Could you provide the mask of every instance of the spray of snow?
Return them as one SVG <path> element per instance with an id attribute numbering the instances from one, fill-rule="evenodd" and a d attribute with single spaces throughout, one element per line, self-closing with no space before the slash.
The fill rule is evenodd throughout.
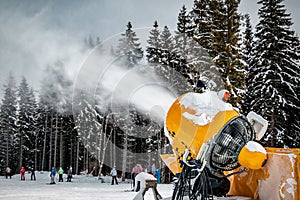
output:
<path id="1" fill-rule="evenodd" d="M 95 49 L 88 57 L 86 61 L 83 64 L 77 76 L 75 83 L 75 90 L 83 90 L 88 92 L 94 96 L 97 107 L 103 111 L 110 110 L 115 113 L 118 113 L 120 107 L 128 109 L 131 105 L 144 113 L 149 113 L 152 119 L 158 122 L 163 122 L 167 111 L 177 95 L 177 94 L 168 87 L 166 83 L 159 78 L 152 67 L 145 64 L 128 68 L 121 59 L 110 55 L 110 52 L 107 53 L 103 52 L 99 54 L 99 49 Z M 104 50 L 110 48 L 106 47 L 102 47 Z"/>
<path id="2" fill-rule="evenodd" d="M 218 96 L 216 92 L 212 91 L 207 91 L 204 93 L 189 93 L 183 96 L 179 103 L 186 108 L 187 108 L 191 109 L 195 111 L 195 115 L 187 112 L 183 113 L 183 116 L 188 119 L 193 121 L 194 123 L 198 125 L 203 126 L 211 122 L 217 113 L 222 111 L 233 110 L 232 105 L 221 100 Z"/>

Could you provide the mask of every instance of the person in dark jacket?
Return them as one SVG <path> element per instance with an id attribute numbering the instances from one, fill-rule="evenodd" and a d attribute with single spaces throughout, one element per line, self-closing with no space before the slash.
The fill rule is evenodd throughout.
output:
<path id="1" fill-rule="evenodd" d="M 70 166 L 70 168 L 68 170 L 67 178 L 67 182 L 71 182 L 72 176 L 72 166 Z"/>
<path id="2" fill-rule="evenodd" d="M 31 173 L 31 180 L 37 181 L 36 180 L 35 171 L 34 167 L 31 167 L 31 171 L 30 169 Z"/>
<path id="3" fill-rule="evenodd" d="M 115 167 L 113 167 L 110 174 L 112 177 L 112 181 L 111 185 L 115 185 L 114 184 L 115 181 L 118 186 L 117 175 L 117 171 Z"/>
<path id="4" fill-rule="evenodd" d="M 55 167 L 52 167 L 52 169 L 50 173 L 51 180 L 50 184 L 55 184 L 55 179 L 56 171 Z"/>

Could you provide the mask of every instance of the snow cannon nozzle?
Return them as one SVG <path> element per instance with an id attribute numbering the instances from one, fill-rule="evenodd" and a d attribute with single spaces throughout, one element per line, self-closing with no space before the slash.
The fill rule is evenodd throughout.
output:
<path id="1" fill-rule="evenodd" d="M 264 166 L 267 160 L 267 153 L 263 146 L 258 143 L 254 141 L 249 141 L 241 150 L 238 157 L 239 164 L 247 168 L 255 170 L 259 169 Z"/>

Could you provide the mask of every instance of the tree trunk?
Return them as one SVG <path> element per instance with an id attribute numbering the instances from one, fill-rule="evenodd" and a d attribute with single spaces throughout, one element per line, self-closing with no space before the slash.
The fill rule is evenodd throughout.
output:
<path id="1" fill-rule="evenodd" d="M 50 133 L 50 148 L 49 152 L 50 150 L 49 159 L 49 170 L 51 170 L 52 166 L 52 156 L 53 158 L 52 153 L 52 148 L 53 138 L 52 140 L 53 134 L 53 114 L 51 114 Z"/>
<path id="2" fill-rule="evenodd" d="M 158 155 L 161 155 L 162 151 L 161 152 L 162 144 L 161 132 L 157 133 L 159 134 L 158 137 L 158 152 L 157 150 Z M 157 159 L 159 160 L 158 168 L 161 169 L 162 169 L 162 163 L 161 159 Z"/>
<path id="3" fill-rule="evenodd" d="M 102 133 L 103 135 L 103 147 L 102 152 L 101 156 L 102 155 L 100 168 L 99 170 L 99 174 L 101 173 L 103 165 L 105 158 L 106 151 L 108 143 L 112 133 L 113 129 L 111 129 L 109 136 L 109 138 L 106 138 L 106 135 L 108 124 L 109 115 L 108 114 L 106 121 L 104 132 Z"/>
<path id="4" fill-rule="evenodd" d="M 99 164 L 99 168 L 98 177 L 102 176 L 101 175 L 103 164 L 101 161 L 101 154 L 103 153 L 102 151 L 102 147 L 103 137 L 105 137 L 102 129 L 101 128 L 101 132 L 99 136 L 99 150 L 98 150 L 99 152 L 98 157 L 99 155 L 98 160 Z M 102 126 L 100 127 L 103 127 L 104 121 L 103 119 Z"/>
<path id="5" fill-rule="evenodd" d="M 79 174 L 79 170 L 78 172 L 79 168 L 79 139 L 77 136 L 77 142 L 76 157 L 76 174 Z"/>
<path id="6" fill-rule="evenodd" d="M 109 152 L 110 156 L 109 154 L 110 160 L 110 165 L 111 167 L 114 166 L 114 160 L 113 147 L 111 144 L 109 147 Z M 110 138 L 113 139 L 113 137 Z"/>
<path id="7" fill-rule="evenodd" d="M 38 163 L 37 159 L 38 161 L 37 156 L 37 147 L 38 149 L 37 143 L 38 137 L 36 133 L 35 140 L 35 148 L 34 152 L 35 156 L 33 157 L 35 157 L 34 168 L 36 171 L 37 167 L 37 161 Z"/>
<path id="8" fill-rule="evenodd" d="M 114 135 L 113 144 L 112 142 L 113 150 L 113 165 L 116 165 L 116 131 L 114 127 L 114 132 L 113 130 Z"/>
<path id="9" fill-rule="evenodd" d="M 56 113 L 56 119 L 55 132 L 54 147 L 54 166 L 57 167 L 56 164 L 57 149 L 57 143 L 58 129 L 58 113 Z"/>
<path id="10" fill-rule="evenodd" d="M 10 164 L 9 161 L 9 144 L 11 140 L 10 141 L 9 135 L 9 131 L 6 130 L 6 165 L 8 166 Z"/>
<path id="11" fill-rule="evenodd" d="M 46 138 L 47 134 L 47 125 L 48 115 L 46 115 L 46 118 L 44 128 L 44 140 L 43 149 L 42 158 L 41 169 L 43 172 L 44 168 L 45 159 L 46 149 L 46 142 L 47 136 Z M 50 168 L 49 169 L 50 171 Z"/>
<path id="12" fill-rule="evenodd" d="M 63 148 L 64 144 L 63 137 L 62 129 L 61 127 L 60 136 L 60 146 L 59 150 L 60 152 L 60 166 L 65 167 L 63 162 L 64 160 L 64 149 Z"/>
<path id="13" fill-rule="evenodd" d="M 86 157 L 85 164 L 85 167 L 87 171 L 88 174 L 89 172 L 89 153 L 88 148 L 85 148 L 86 155 L 85 153 Z"/>
<path id="14" fill-rule="evenodd" d="M 19 169 L 22 167 L 23 163 L 22 164 L 23 156 L 23 135 L 21 130 L 20 137 L 20 156 L 19 165 Z"/>
<path id="15" fill-rule="evenodd" d="M 73 151 L 74 153 L 73 148 L 73 139 L 71 139 L 71 144 L 70 148 L 71 146 L 70 151 L 70 165 L 73 165 Z"/>
<path id="16" fill-rule="evenodd" d="M 122 162 L 122 180 L 125 181 L 126 163 L 127 165 L 127 155 L 128 143 L 127 136 L 127 132 L 125 132 L 124 139 L 123 153 Z"/>

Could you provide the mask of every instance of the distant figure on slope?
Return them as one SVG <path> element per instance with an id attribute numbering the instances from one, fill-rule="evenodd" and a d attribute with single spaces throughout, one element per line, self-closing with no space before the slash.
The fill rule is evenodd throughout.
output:
<path id="1" fill-rule="evenodd" d="M 25 181 L 25 169 L 23 166 L 20 171 L 21 179 L 21 180 Z"/>
<path id="2" fill-rule="evenodd" d="M 156 174 L 157 178 L 156 176 L 157 180 L 157 183 L 160 184 L 161 182 L 161 173 L 160 169 L 157 169 Z"/>
<path id="3" fill-rule="evenodd" d="M 143 172 L 143 168 L 141 164 L 136 164 L 136 165 L 132 170 L 132 174 L 131 172 L 133 183 L 133 187 L 135 187 L 135 179 L 136 175 L 137 175 L 141 172 Z"/>
<path id="4" fill-rule="evenodd" d="M 55 184 L 55 179 L 56 171 L 55 167 L 52 167 L 52 169 L 50 173 L 51 180 L 50 184 Z"/>
<path id="5" fill-rule="evenodd" d="M 11 169 L 8 167 L 6 167 L 5 172 L 6 180 L 8 177 L 9 176 L 11 180 Z"/>
<path id="6" fill-rule="evenodd" d="M 156 177 L 156 167 L 154 163 L 153 163 L 151 167 L 151 171 L 153 176 Z"/>
<path id="7" fill-rule="evenodd" d="M 33 167 L 31 167 L 31 180 L 35 180 L 34 181 L 36 180 L 35 172 L 35 168 Z"/>
<path id="8" fill-rule="evenodd" d="M 110 174 L 112 177 L 112 181 L 111 185 L 115 185 L 114 184 L 115 181 L 118 186 L 118 182 L 116 176 L 117 178 L 117 171 L 115 167 L 113 167 L 110 173 Z"/>
<path id="9" fill-rule="evenodd" d="M 148 173 L 148 165 L 147 162 L 144 166 L 144 170 L 143 171 L 147 173 Z"/>
<path id="10" fill-rule="evenodd" d="M 64 171 L 61 166 L 58 171 L 59 177 L 59 182 L 63 182 L 63 175 Z"/>
<path id="11" fill-rule="evenodd" d="M 67 182 L 71 182 L 72 176 L 72 166 L 70 166 L 70 168 L 68 170 L 67 178 Z"/>

